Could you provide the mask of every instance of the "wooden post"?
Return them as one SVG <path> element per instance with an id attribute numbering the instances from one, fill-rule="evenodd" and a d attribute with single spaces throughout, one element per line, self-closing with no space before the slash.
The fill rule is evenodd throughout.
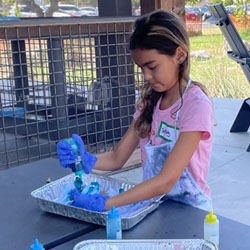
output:
<path id="1" fill-rule="evenodd" d="M 131 16 L 132 14 L 132 5 L 131 0 L 98 0 L 98 2 L 99 16 L 103 16 L 101 17 L 108 16 Z"/>
<path id="2" fill-rule="evenodd" d="M 170 10 L 173 11 L 180 16 L 181 16 L 184 21 L 185 21 L 185 0 L 140 0 L 141 8 L 141 15 L 151 12 L 158 9 Z"/>

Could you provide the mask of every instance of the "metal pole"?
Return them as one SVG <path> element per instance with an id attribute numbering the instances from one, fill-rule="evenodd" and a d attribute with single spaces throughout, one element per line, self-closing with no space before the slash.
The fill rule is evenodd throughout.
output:
<path id="1" fill-rule="evenodd" d="M 25 40 L 15 40 L 11 42 L 12 50 L 13 61 L 14 75 L 15 86 L 16 98 L 16 102 L 17 100 L 16 106 L 23 107 L 25 108 L 25 104 L 26 104 L 29 93 L 28 84 L 28 79 L 27 64 L 25 46 Z"/>
<path id="2" fill-rule="evenodd" d="M 67 128 L 67 117 L 66 94 L 66 88 L 65 65 L 63 54 L 63 40 L 60 38 L 53 38 L 48 40 L 48 56 L 49 60 L 50 82 L 50 87 L 52 103 L 52 119 L 56 124 L 58 139 L 60 140 L 68 137 Z"/>

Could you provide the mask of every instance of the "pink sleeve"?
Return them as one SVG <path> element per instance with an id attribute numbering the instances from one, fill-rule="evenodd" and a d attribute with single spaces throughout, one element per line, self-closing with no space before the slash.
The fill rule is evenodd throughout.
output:
<path id="1" fill-rule="evenodd" d="M 180 132 L 195 131 L 203 131 L 201 140 L 207 140 L 211 137 L 213 128 L 213 110 L 212 105 L 210 100 L 206 97 L 207 98 L 197 98 L 189 103 L 187 103 L 191 100 L 187 100 L 187 102 L 180 111 L 180 122 L 181 126 L 180 128 Z"/>

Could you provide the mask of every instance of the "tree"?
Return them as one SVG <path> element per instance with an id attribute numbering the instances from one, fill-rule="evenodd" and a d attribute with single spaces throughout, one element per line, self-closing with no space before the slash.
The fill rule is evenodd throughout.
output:
<path id="1" fill-rule="evenodd" d="M 36 0 L 25 0 L 21 2 L 30 7 L 31 10 L 36 13 L 38 17 L 48 17 L 52 16 L 55 11 L 58 10 L 58 4 L 59 0 L 50 0 L 50 5 L 48 9 L 46 10 L 42 9 L 40 5 L 36 3 Z M 18 2 L 15 0 L 2 0 L 2 4 L 8 8 L 9 9 L 13 6 L 15 6 L 17 11 L 16 12 L 17 16 L 19 11 L 18 6 Z"/>
<path id="2" fill-rule="evenodd" d="M 188 5 L 192 5 L 192 6 L 198 3 L 199 2 L 201 1 L 198 0 L 190 0 L 186 1 L 187 6 Z"/>
<path id="3" fill-rule="evenodd" d="M 242 12 L 241 10 L 242 14 L 246 15 L 247 13 L 247 6 L 250 2 L 250 0 L 236 0 L 235 2 L 238 8 L 238 12 L 239 12 L 241 8 Z"/>
<path id="4" fill-rule="evenodd" d="M 52 16 L 54 12 L 58 10 L 58 4 L 59 0 L 50 0 L 50 5 L 48 9 L 46 9 L 48 10 L 44 12 L 44 16 L 46 17 L 50 17 Z M 36 0 L 30 0 L 28 1 L 33 1 L 33 2 Z"/>
<path id="5" fill-rule="evenodd" d="M 223 0 L 212 0 L 213 5 L 214 4 L 219 3 L 223 3 Z"/>
<path id="6" fill-rule="evenodd" d="M 250 2 L 250 0 L 236 0 L 236 4 L 238 8 L 234 11 L 235 16 L 233 16 L 234 20 L 238 23 L 239 27 L 247 28 L 245 27 L 249 26 L 249 17 L 247 11 L 247 6 Z"/>
<path id="7" fill-rule="evenodd" d="M 226 6 L 235 4 L 234 3 L 234 1 L 232 0 L 224 0 L 224 5 Z"/>
<path id="8" fill-rule="evenodd" d="M 23 4 L 29 6 L 32 11 L 33 12 L 37 13 L 38 18 L 39 17 L 50 17 L 52 16 L 54 12 L 58 10 L 58 4 L 59 2 L 63 3 L 64 0 L 0 0 L 0 4 L 2 1 L 2 6 L 6 6 L 5 10 L 6 8 L 8 11 L 11 7 L 15 6 L 17 10 L 16 13 L 17 16 L 20 9 L 18 9 L 18 4 Z M 82 5 L 88 5 L 96 7 L 97 5 L 97 0 L 70 0 L 65 0 L 65 3 L 69 4 L 69 3 L 73 4 L 77 1 L 77 4 Z M 39 1 L 41 1 L 49 5 L 49 8 L 47 9 L 42 8 L 38 2 Z M 131 0 L 134 1 L 140 1 L 138 0 Z"/>
<path id="9" fill-rule="evenodd" d="M 139 8 L 140 6 L 140 0 L 132 0 L 132 6 L 135 8 Z"/>

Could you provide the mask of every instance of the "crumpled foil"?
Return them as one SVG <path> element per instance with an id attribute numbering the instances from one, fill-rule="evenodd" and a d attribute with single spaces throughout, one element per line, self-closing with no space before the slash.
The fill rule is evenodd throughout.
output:
<path id="1" fill-rule="evenodd" d="M 92 223 L 104 226 L 106 226 L 106 220 L 107 212 L 99 212 L 91 211 L 69 205 L 62 204 L 57 202 L 58 198 L 61 196 L 65 186 L 69 184 L 74 182 L 75 176 L 73 173 L 62 178 L 47 184 L 31 192 L 31 194 L 37 201 L 41 209 L 48 212 Z M 100 194 L 108 195 L 110 189 L 115 190 L 119 193 L 119 189 L 122 188 L 126 191 L 136 185 L 135 184 L 126 182 L 109 177 L 92 173 L 87 175 L 83 174 L 82 178 L 85 185 L 90 185 L 91 182 L 98 182 L 100 187 Z M 132 216 L 126 217 L 122 217 L 122 230 L 126 230 L 131 228 L 139 222 L 151 212 L 157 208 L 161 202 L 161 196 L 153 199 L 147 207 Z"/>
<path id="2" fill-rule="evenodd" d="M 217 250 L 217 247 L 212 242 L 206 241 L 202 239 L 164 239 L 166 240 L 158 239 L 152 240 L 88 240 L 80 242 L 76 245 L 73 250 L 164 250 Z"/>

